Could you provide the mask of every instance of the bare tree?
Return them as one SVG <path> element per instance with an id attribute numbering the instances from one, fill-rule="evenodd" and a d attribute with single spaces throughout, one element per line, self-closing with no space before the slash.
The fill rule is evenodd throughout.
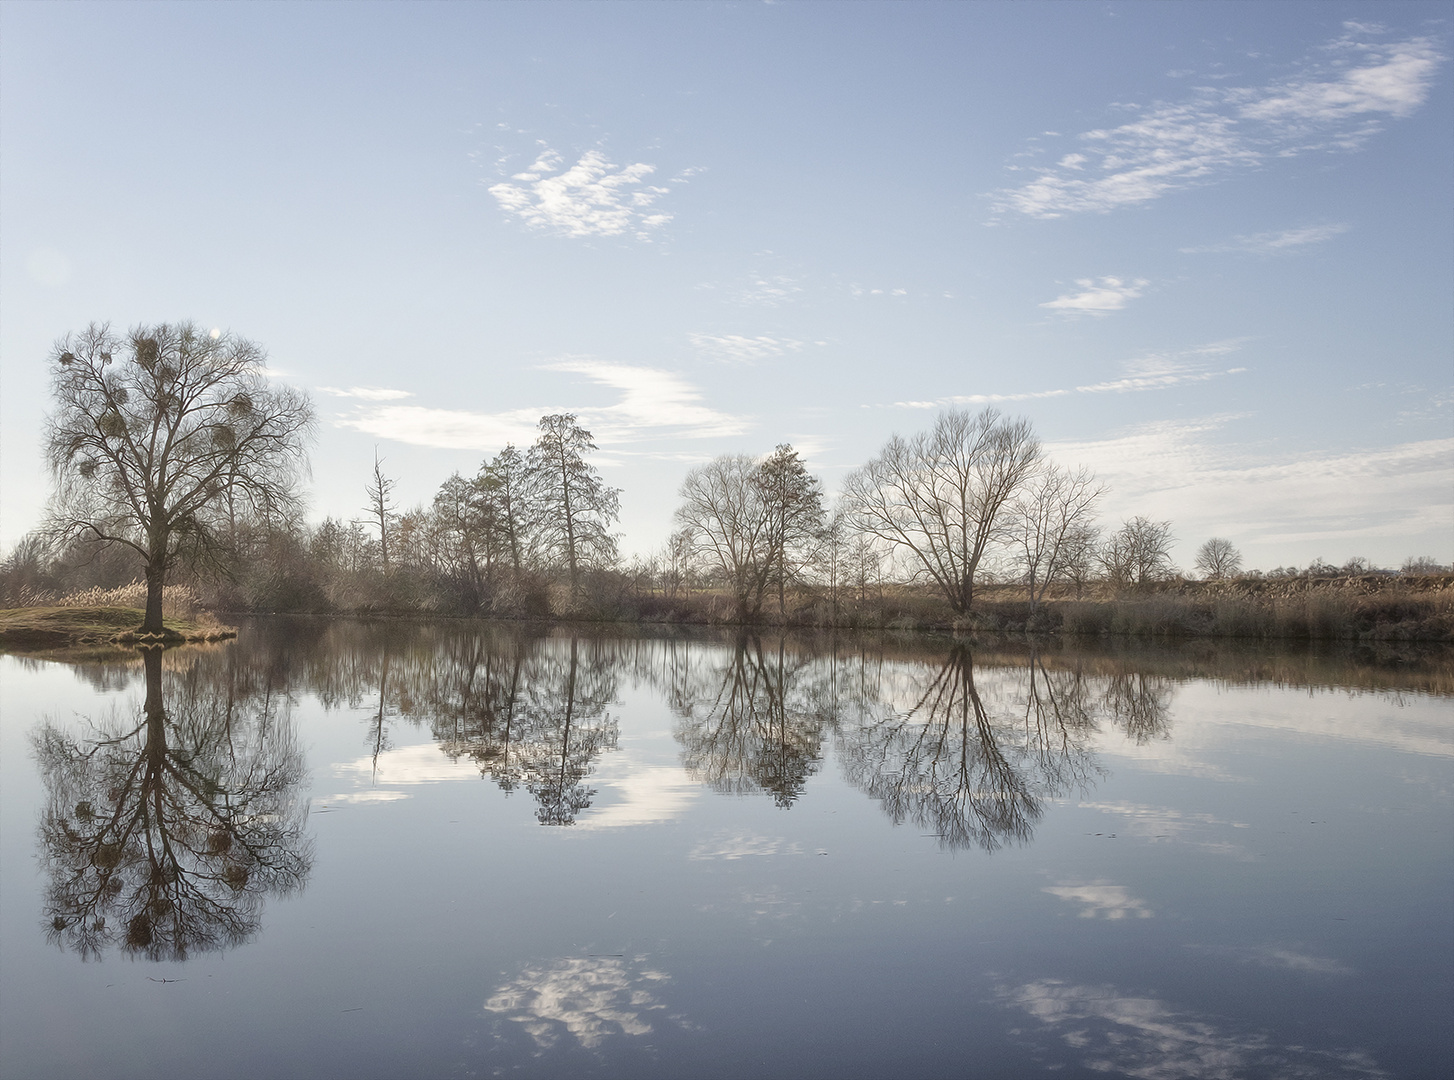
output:
<path id="1" fill-rule="evenodd" d="M 1040 463 L 1040 446 L 1028 421 L 1003 419 L 996 409 L 988 408 L 977 414 L 956 410 L 942 412 L 931 431 L 906 440 L 895 434 L 876 458 L 847 477 L 844 496 L 856 527 L 907 553 L 918 571 L 932 579 L 955 612 L 966 613 L 972 605 L 976 575 L 987 550 L 1004 535 L 1008 504 L 1034 474 Z"/>
<path id="2" fill-rule="evenodd" d="M 1205 542 L 1199 549 L 1195 558 L 1195 569 L 1209 580 L 1221 580 L 1235 576 L 1241 570 L 1242 558 L 1240 553 L 1227 539 L 1215 537 Z"/>
<path id="3" fill-rule="evenodd" d="M 1140 515 L 1124 522 L 1121 528 L 1108 538 L 1100 553 L 1099 557 L 1107 577 L 1115 586 L 1142 585 L 1172 577 L 1177 571 L 1170 557 L 1170 548 L 1174 540 L 1169 521 L 1154 522 Z"/>
<path id="4" fill-rule="evenodd" d="M 540 435 L 530 452 L 529 464 L 536 501 L 538 532 L 545 547 L 556 555 L 567 567 L 572 599 L 578 595 L 580 566 L 608 565 L 616 560 L 616 540 L 608 528 L 619 516 L 619 490 L 606 485 L 597 470 L 586 462 L 584 455 L 596 449 L 590 432 L 580 426 L 574 413 L 545 415 L 539 422 Z"/>
<path id="5" fill-rule="evenodd" d="M 297 484 L 307 470 L 306 448 L 314 428 L 314 412 L 306 395 L 294 388 L 270 386 L 264 374 L 265 353 L 258 345 L 231 333 L 208 333 L 189 322 L 136 327 L 123 339 L 104 323 L 58 340 L 50 359 L 55 407 L 45 421 L 45 454 L 56 485 L 51 510 L 51 531 L 67 540 L 83 536 L 131 548 L 144 560 L 147 595 L 143 632 L 162 633 L 162 592 L 167 573 L 178 563 L 220 562 L 223 540 L 239 511 L 269 520 L 286 514 L 298 504 Z"/>
<path id="6" fill-rule="evenodd" d="M 365 490 L 369 501 L 365 509 L 379 529 L 380 551 L 383 567 L 386 573 L 390 566 L 389 541 L 390 524 L 395 517 L 395 506 L 392 499 L 392 492 L 396 481 L 384 475 L 381 466 L 383 461 L 378 456 L 376 447 L 372 476 Z"/>
<path id="7" fill-rule="evenodd" d="M 1415 576 L 1420 575 L 1428 575 L 1449 573 L 1451 568 L 1439 562 L 1434 557 L 1426 555 L 1406 558 L 1399 571 L 1403 575 Z"/>
<path id="8" fill-rule="evenodd" d="M 485 508 L 485 515 L 494 534 L 509 556 L 511 571 L 518 578 L 530 553 L 534 512 L 529 465 L 525 456 L 510 443 L 491 460 L 482 466 L 477 478 Z"/>
<path id="9" fill-rule="evenodd" d="M 1011 505 L 1012 536 L 1011 543 L 1018 564 L 1027 582 L 1031 611 L 1036 609 L 1048 584 L 1067 575 L 1069 561 L 1077 555 L 1077 542 L 1085 525 L 1089 523 L 1096 502 L 1104 492 L 1104 487 L 1096 483 L 1093 475 L 1083 468 L 1073 473 L 1050 464 L 1028 483 Z"/>
<path id="10" fill-rule="evenodd" d="M 724 578 L 733 598 L 737 618 L 751 621 L 760 614 L 764 596 L 773 575 L 771 523 L 763 501 L 763 490 L 757 482 L 757 462 L 745 455 L 724 455 L 689 472 L 680 490 L 682 501 L 675 518 L 690 535 L 694 549 Z"/>
<path id="11" fill-rule="evenodd" d="M 1063 542 L 1061 553 L 1061 573 L 1063 580 L 1074 586 L 1076 599 L 1081 599 L 1085 586 L 1093 577 L 1098 566 L 1098 557 L 1100 546 L 1100 529 L 1089 522 L 1083 522 L 1072 529 Z"/>

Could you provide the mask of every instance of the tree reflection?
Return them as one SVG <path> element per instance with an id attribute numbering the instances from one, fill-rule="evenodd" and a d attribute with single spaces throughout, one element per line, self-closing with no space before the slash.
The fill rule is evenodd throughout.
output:
<path id="1" fill-rule="evenodd" d="M 152 960 L 182 960 L 195 950 L 218 950 L 245 942 L 259 930 L 264 897 L 301 889 L 311 869 L 311 844 L 305 833 L 307 803 L 301 795 L 306 767 L 281 698 L 269 691 L 248 693 L 233 676 L 220 686 L 199 674 L 199 664 L 182 673 L 164 672 L 161 650 L 144 650 L 146 697 L 139 724 L 111 721 L 83 740 L 47 721 L 32 738 L 48 796 L 41 822 L 42 859 L 49 877 L 44 909 L 50 939 L 89 958 L 100 957 L 110 945 Z"/>
<path id="2" fill-rule="evenodd" d="M 972 657 L 966 648 L 955 646 L 933 673 L 924 667 L 929 680 L 905 711 L 875 716 L 880 710 L 864 708 L 859 726 L 841 733 L 840 755 L 847 779 L 876 799 L 897 825 L 909 821 L 937 836 L 943 847 L 996 849 L 1008 842 L 1029 842 L 1046 798 L 1089 784 L 1098 771 L 1087 743 L 1095 729 L 1082 679 L 1074 672 L 1049 672 L 1033 653 L 1027 666 L 1025 683 L 1000 677 L 986 694 L 977 683 Z"/>
<path id="3" fill-rule="evenodd" d="M 434 737 L 452 758 L 470 757 L 507 793 L 523 785 L 537 801 L 537 819 L 545 825 L 571 825 L 597 793 L 585 784 L 599 755 L 617 747 L 618 721 L 605 710 L 616 694 L 615 658 L 598 644 L 572 637 L 567 648 L 535 647 L 515 638 L 503 652 L 483 638 L 470 639 L 448 656 L 426 707 Z"/>
<path id="4" fill-rule="evenodd" d="M 1111 675 L 1102 695 L 1102 702 L 1113 723 L 1138 745 L 1145 745 L 1153 740 L 1169 738 L 1170 723 L 1169 711 L 1173 693 L 1173 681 L 1163 676 L 1140 672 L 1121 671 Z"/>
<path id="5" fill-rule="evenodd" d="M 680 717 L 676 734 L 682 746 L 683 765 L 691 776 L 719 791 L 740 794 L 759 789 L 770 793 L 778 806 L 787 808 L 799 797 L 808 777 L 817 771 L 821 758 L 823 730 L 832 713 L 814 691 L 813 662 L 796 655 L 789 660 L 782 640 L 774 652 L 765 652 L 760 637 L 739 637 L 721 667 L 703 670 L 672 685 L 671 704 Z"/>

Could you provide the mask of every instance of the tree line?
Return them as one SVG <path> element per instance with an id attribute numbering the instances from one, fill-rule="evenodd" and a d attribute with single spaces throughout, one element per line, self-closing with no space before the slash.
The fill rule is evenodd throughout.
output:
<path id="1" fill-rule="evenodd" d="M 262 349 L 243 338 L 182 323 L 137 327 L 122 336 L 99 324 L 59 340 L 51 355 L 53 408 L 46 421 L 45 449 L 55 486 L 46 526 L 22 541 L 0 567 L 9 604 L 67 588 L 144 579 L 148 586 L 144 627 L 160 630 L 162 586 L 188 577 L 205 583 L 215 604 L 230 609 L 356 612 L 415 611 L 488 616 L 706 617 L 738 622 L 851 619 L 887 590 L 937 605 L 955 619 L 970 616 L 985 586 L 1014 584 L 1033 615 L 1049 595 L 1082 597 L 1089 585 L 1123 592 L 1177 577 L 1171 523 L 1138 515 L 1107 529 L 1095 517 L 1106 488 L 1090 472 L 1050 462 L 1028 420 L 982 411 L 945 410 L 927 432 L 893 437 L 830 498 L 791 444 L 760 457 L 728 453 L 689 470 L 680 488 L 673 533 L 651 554 L 623 561 L 616 532 L 621 496 L 589 461 L 597 445 L 574 413 L 546 414 L 531 447 L 506 446 L 470 475 L 451 475 L 426 507 L 400 508 L 385 461 L 376 454 L 357 518 L 305 522 L 302 487 L 316 418 L 306 394 L 267 382 Z M 1242 558 L 1230 541 L 1213 537 L 1196 554 L 1196 572 L 1211 581 L 1239 577 Z"/>

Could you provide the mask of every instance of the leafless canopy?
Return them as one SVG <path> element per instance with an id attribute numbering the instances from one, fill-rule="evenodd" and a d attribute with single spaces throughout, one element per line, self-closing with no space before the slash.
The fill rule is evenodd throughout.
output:
<path id="1" fill-rule="evenodd" d="M 1214 537 L 1205 542 L 1197 552 L 1195 563 L 1196 569 L 1209 580 L 1221 580 L 1236 576 L 1241 568 L 1242 556 L 1232 543 L 1224 538 Z"/>
<path id="2" fill-rule="evenodd" d="M 976 574 L 989 547 L 1004 536 L 1008 504 L 1037 471 L 1041 458 L 1040 445 L 1027 419 L 1008 420 L 989 407 L 976 415 L 955 409 L 940 414 L 932 430 L 907 440 L 895 434 L 876 458 L 847 477 L 844 498 L 855 526 L 908 554 L 913 565 L 934 582 L 957 613 L 970 610 Z"/>
<path id="3" fill-rule="evenodd" d="M 275 518 L 295 508 L 298 482 L 307 469 L 306 450 L 315 421 L 308 397 L 294 388 L 270 386 L 263 372 L 265 354 L 258 345 L 230 333 L 213 336 L 190 322 L 136 327 L 123 338 L 103 323 L 59 340 L 50 357 L 54 406 L 45 426 L 45 454 L 56 484 L 51 514 L 54 530 L 65 539 L 86 536 L 132 548 L 144 559 L 149 590 L 145 629 L 161 630 L 161 590 L 166 573 L 179 559 L 193 561 L 215 555 L 239 516 Z"/>

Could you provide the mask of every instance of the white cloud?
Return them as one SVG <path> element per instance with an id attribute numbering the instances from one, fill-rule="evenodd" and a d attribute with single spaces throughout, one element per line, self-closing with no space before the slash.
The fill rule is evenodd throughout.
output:
<path id="1" fill-rule="evenodd" d="M 1083 908 L 1078 915 L 1083 918 L 1103 918 L 1109 920 L 1120 920 L 1128 917 L 1149 918 L 1155 913 L 1141 900 L 1130 896 L 1126 887 L 1099 882 L 1084 885 L 1047 887 L 1041 890 L 1066 900 L 1082 904 Z"/>
<path id="2" fill-rule="evenodd" d="M 1340 223 L 1334 223 L 1277 231 L 1235 236 L 1230 242 L 1211 246 L 1182 248 L 1180 252 L 1189 254 L 1206 253 L 1241 252 L 1269 255 L 1287 254 L 1310 245 L 1324 242 L 1347 231 L 1350 226 Z"/>
<path id="3" fill-rule="evenodd" d="M 414 396 L 411 392 L 402 390 L 388 388 L 368 386 L 355 386 L 344 389 L 319 385 L 318 390 L 333 396 L 374 401 L 396 400 Z"/>
<path id="4" fill-rule="evenodd" d="M 1143 288 L 1150 283 L 1145 278 L 1127 282 L 1115 277 L 1102 277 L 1098 283 L 1093 279 L 1078 279 L 1076 283 L 1082 291 L 1064 294 L 1052 301 L 1041 303 L 1041 307 L 1069 314 L 1088 314 L 1099 315 L 1124 308 L 1127 301 L 1141 297 Z"/>
<path id="5" fill-rule="evenodd" d="M 642 162 L 618 167 L 597 150 L 585 152 L 574 165 L 561 172 L 562 156 L 545 146 L 529 169 L 512 175 L 509 180 L 493 184 L 487 189 L 505 211 L 522 219 L 528 226 L 570 237 L 633 235 L 637 240 L 649 241 L 653 232 L 671 220 L 673 216 L 653 207 L 671 189 L 646 183 L 656 167 Z M 685 183 L 686 172 L 673 179 Z"/>
<path id="6" fill-rule="evenodd" d="M 781 356 L 786 353 L 800 350 L 805 343 L 799 340 L 766 336 L 749 337 L 741 335 L 713 335 L 702 333 L 690 333 L 688 337 L 692 345 L 705 357 L 718 361 L 734 363 L 751 363 Z"/>
<path id="7" fill-rule="evenodd" d="M 1046 219 L 1084 212 L 1103 212 L 1148 201 L 1182 188 L 1214 182 L 1235 170 L 1262 165 L 1269 159 L 1328 149 L 1356 150 L 1390 118 L 1407 117 L 1426 100 L 1435 70 L 1445 58 L 1429 38 L 1417 38 L 1395 43 L 1365 43 L 1356 38 L 1364 28 L 1350 28 L 1350 34 L 1322 51 L 1324 58 L 1296 77 L 1256 88 L 1203 87 L 1191 101 L 1143 107 L 1129 123 L 1082 133 L 1080 147 L 1025 185 L 996 192 L 995 209 Z"/>
<path id="8" fill-rule="evenodd" d="M 745 419 L 718 412 L 702 404 L 702 393 L 679 375 L 659 369 L 612 364 L 589 358 L 580 358 L 549 364 L 549 369 L 586 375 L 591 380 L 622 392 L 622 399 L 615 405 L 597 408 L 588 407 L 577 411 L 601 442 L 626 442 L 648 437 L 720 437 L 742 434 L 749 426 Z"/>
<path id="9" fill-rule="evenodd" d="M 539 417 L 552 413 L 573 412 L 601 446 L 628 443 L 655 438 L 710 438 L 743 434 L 750 426 L 747 419 L 719 412 L 703 405 L 701 392 L 681 376 L 661 369 L 612 364 L 590 358 L 571 358 L 546 365 L 544 369 L 585 375 L 590 381 L 620 391 L 620 399 L 611 406 L 540 405 L 493 413 L 392 404 L 365 405 L 335 419 L 335 425 L 414 445 L 481 451 L 496 451 L 508 443 L 527 445 L 535 440 Z"/>

